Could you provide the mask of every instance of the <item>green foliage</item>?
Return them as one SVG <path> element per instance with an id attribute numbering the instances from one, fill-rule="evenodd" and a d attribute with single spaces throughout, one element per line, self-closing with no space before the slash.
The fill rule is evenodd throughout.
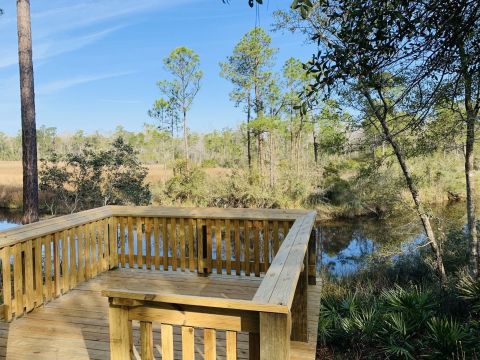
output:
<path id="1" fill-rule="evenodd" d="M 466 322 L 462 318 L 454 319 L 444 312 L 438 301 L 444 295 L 440 289 L 423 289 L 416 286 L 395 287 L 384 290 L 378 295 L 371 292 L 371 288 L 363 288 L 356 284 L 357 290 L 348 290 L 339 294 L 326 295 L 322 298 L 319 333 L 320 339 L 325 346 L 345 355 L 354 352 L 366 354 L 361 358 L 376 359 L 416 359 L 420 358 L 443 359 L 456 359 L 471 358 L 479 351 L 479 345 L 475 340 L 475 333 L 478 329 L 476 324 Z"/>
<path id="2" fill-rule="evenodd" d="M 480 314 L 480 279 L 474 279 L 470 274 L 464 273 L 460 275 L 460 278 L 457 287 L 459 293 L 462 299 L 467 300 L 471 305 L 474 312 L 478 315 Z"/>
<path id="3" fill-rule="evenodd" d="M 433 266 L 428 265 L 429 261 L 421 248 L 413 253 L 402 253 L 393 257 L 385 247 L 369 257 L 364 258 L 362 269 L 351 275 L 335 278 L 326 272 L 322 273 L 322 293 L 319 332 L 321 347 L 320 355 L 334 353 L 343 359 L 355 358 L 362 359 L 477 359 L 480 352 L 478 337 L 480 326 L 478 319 L 480 308 L 480 282 L 463 270 L 466 264 L 462 251 L 452 251 L 468 237 L 463 233 L 464 240 L 460 240 L 460 234 L 453 232 L 447 234 L 443 244 L 452 259 L 449 262 L 449 282 L 444 286 L 439 285 Z M 381 261 L 382 253 L 384 258 L 389 261 Z"/>
<path id="4" fill-rule="evenodd" d="M 157 198 L 156 200 L 161 203 L 170 202 L 174 204 L 191 204 L 202 205 L 205 203 L 206 193 L 206 175 L 202 170 L 196 167 L 188 166 L 186 160 L 180 160 L 175 163 L 173 177 L 166 181 L 161 197 Z"/>
<path id="5" fill-rule="evenodd" d="M 127 144 L 122 138 L 116 138 L 106 150 L 98 151 L 88 144 L 83 145 L 79 152 L 59 156 L 56 152 L 52 152 L 48 158 L 41 160 L 39 189 L 47 194 L 45 204 L 52 214 L 59 212 L 75 212 L 95 207 L 113 204 L 118 205 L 126 204 L 143 205 L 150 203 L 151 195 L 149 187 L 144 181 L 148 170 L 140 164 L 137 155 L 132 146 Z"/>
<path id="6" fill-rule="evenodd" d="M 212 194 L 208 205 L 216 207 L 251 208 L 277 208 L 282 207 L 283 201 L 278 193 L 262 186 L 258 174 L 254 173 L 248 175 L 241 171 L 234 170 L 231 175 L 224 180 L 218 183 L 214 193 Z"/>
<path id="7" fill-rule="evenodd" d="M 199 56 L 192 50 L 186 47 L 177 47 L 164 60 L 164 66 L 173 76 L 173 80 L 164 80 L 157 82 L 162 93 L 166 95 L 172 106 L 180 111 L 186 111 L 190 110 L 193 101 L 200 88 L 200 82 L 203 76 L 203 72 L 199 69 L 200 63 Z"/>

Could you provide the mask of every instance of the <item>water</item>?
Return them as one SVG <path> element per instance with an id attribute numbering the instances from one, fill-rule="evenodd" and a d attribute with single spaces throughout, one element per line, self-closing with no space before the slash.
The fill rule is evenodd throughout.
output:
<path id="1" fill-rule="evenodd" d="M 0 231 L 12 228 L 21 224 L 21 220 L 22 216 L 21 212 L 17 211 L 14 211 L 6 209 L 0 209 Z"/>
<path id="2" fill-rule="evenodd" d="M 328 269 L 333 274 L 339 276 L 347 275 L 357 271 L 362 265 L 362 260 L 380 248 L 391 251 L 392 255 L 411 252 L 426 240 L 418 217 L 411 210 L 385 219 L 363 218 L 328 221 L 321 222 L 318 227 L 321 245 L 320 264 Z M 464 229 L 466 220 L 465 206 L 462 202 L 433 209 L 434 218 L 431 222 L 437 233 L 441 231 L 446 233 L 449 229 Z"/>

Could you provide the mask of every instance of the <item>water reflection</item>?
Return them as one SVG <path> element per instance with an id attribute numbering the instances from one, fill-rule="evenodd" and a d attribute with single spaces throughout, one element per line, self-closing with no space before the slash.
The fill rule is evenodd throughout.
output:
<path id="1" fill-rule="evenodd" d="M 16 211 L 7 209 L 0 209 L 0 231 L 8 229 L 16 226 L 20 224 L 21 224 L 22 214 L 20 211 Z"/>
<path id="2" fill-rule="evenodd" d="M 320 263 L 333 274 L 339 276 L 350 274 L 360 268 L 366 256 L 370 255 L 381 247 L 385 250 L 391 250 L 392 254 L 397 253 L 408 253 L 414 251 L 418 245 L 424 243 L 425 237 L 420 223 L 417 216 L 412 212 L 405 211 L 385 219 L 363 218 L 328 221 L 321 222 L 318 227 L 322 251 Z M 466 219 L 464 203 L 457 203 L 451 205 L 439 207 L 432 210 L 433 218 L 432 224 L 437 234 L 447 232 L 453 229 L 464 229 Z"/>

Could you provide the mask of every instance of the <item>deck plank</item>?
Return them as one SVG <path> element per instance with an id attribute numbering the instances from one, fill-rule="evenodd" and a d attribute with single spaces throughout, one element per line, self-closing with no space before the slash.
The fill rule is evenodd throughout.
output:
<path id="1" fill-rule="evenodd" d="M 252 299 L 260 283 L 260 279 L 221 276 L 199 277 L 192 273 L 170 272 L 162 272 L 134 269 L 117 269 L 100 275 L 96 278 L 78 286 L 67 294 L 27 314 L 11 323 L 0 323 L 0 358 L 17 359 L 109 359 L 108 304 L 108 300 L 100 295 L 101 290 L 119 284 L 131 290 L 150 291 L 155 288 L 182 294 L 217 296 L 224 298 L 241 299 Z M 222 359 L 226 353 L 226 333 L 219 331 L 217 335 L 217 357 Z M 248 352 L 248 336 L 240 333 L 239 340 L 238 359 L 246 359 Z M 154 355 L 159 359 L 161 351 L 161 339 L 160 324 L 154 324 Z M 175 359 L 181 352 L 181 327 L 174 327 L 174 345 Z M 203 356 L 203 337 L 195 335 L 195 351 L 198 356 Z M 134 322 L 134 341 L 137 349 L 140 341 L 139 324 Z"/>
<path id="2" fill-rule="evenodd" d="M 109 358 L 108 300 L 100 295 L 101 290 L 120 283 L 123 288 L 150 291 L 154 288 L 185 294 L 215 296 L 234 299 L 252 299 L 262 278 L 213 275 L 206 277 L 199 277 L 192 273 L 151 271 L 136 269 L 118 269 L 100 275 L 96 278 L 79 285 L 68 293 L 10 323 L 0 322 L 0 359 L 22 360 L 27 359 L 70 359 L 79 360 L 92 359 L 105 360 Z M 309 343 L 292 343 L 291 359 L 314 359 L 316 343 L 320 293 L 319 285 L 309 287 L 309 324 L 310 330 Z M 218 359 L 225 359 L 227 350 L 226 331 L 216 331 L 216 354 Z M 249 354 L 248 343 L 248 334 L 238 333 L 237 359 L 247 359 Z M 181 327 L 176 326 L 173 331 L 174 359 L 181 358 L 182 345 L 181 341 L 182 335 Z M 161 331 L 160 324 L 154 323 L 153 330 L 154 357 L 160 359 L 161 350 Z M 194 340 L 194 349 L 196 358 L 204 358 L 203 331 L 195 331 Z M 138 352 L 140 342 L 139 323 L 134 321 L 134 343 Z"/>

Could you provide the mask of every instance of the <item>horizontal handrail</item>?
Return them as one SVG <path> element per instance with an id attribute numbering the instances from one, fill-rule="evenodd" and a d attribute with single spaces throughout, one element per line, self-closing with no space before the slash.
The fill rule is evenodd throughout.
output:
<path id="1" fill-rule="evenodd" d="M 187 305 L 211 308 L 218 308 L 236 310 L 262 312 L 268 312 L 288 314 L 289 310 L 287 306 L 282 305 L 259 303 L 251 300 L 229 299 L 214 297 L 185 295 L 135 291 L 124 289 L 106 289 L 101 292 L 102 296 L 114 299 L 119 299 L 136 301 L 140 302 L 165 303 L 181 305 Z M 114 305 L 123 305 L 129 302 L 114 302 Z"/>
<path id="2" fill-rule="evenodd" d="M 193 218 L 255 220 L 264 220 L 293 221 L 309 212 L 305 210 L 257 209 L 231 208 L 224 209 L 214 208 L 185 208 L 181 207 L 169 208 L 154 206 L 135 207 L 125 206 L 114 206 L 110 205 L 73 214 L 66 215 L 44 220 L 38 222 L 20 226 L 11 229 L 0 231 L 0 248 L 47 235 L 87 223 L 115 216 L 159 217 Z"/>
<path id="3" fill-rule="evenodd" d="M 296 209 L 292 210 L 282 209 L 258 209 L 236 208 L 213 208 L 207 207 L 203 208 L 179 207 L 169 207 L 147 206 L 141 207 L 119 206 L 107 206 L 112 216 L 170 217 L 197 218 L 222 219 L 274 220 L 283 221 L 294 221 L 300 216 L 308 214 L 309 210 Z"/>
<path id="4" fill-rule="evenodd" d="M 316 212 L 309 212 L 308 214 L 297 219 L 294 223 L 287 236 L 284 240 L 280 248 L 255 295 L 253 300 L 258 303 L 285 306 L 291 309 L 299 277 L 305 264 L 305 259 L 307 252 L 311 232 L 315 222 Z"/>

